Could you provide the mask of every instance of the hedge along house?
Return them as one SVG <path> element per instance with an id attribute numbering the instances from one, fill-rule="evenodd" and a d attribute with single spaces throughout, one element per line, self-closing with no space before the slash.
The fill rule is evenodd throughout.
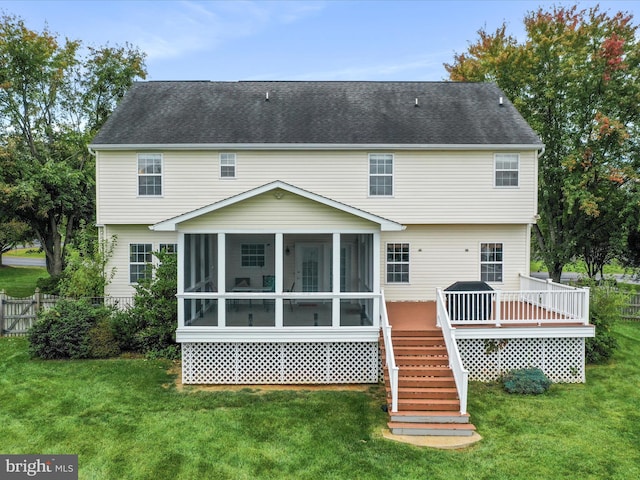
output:
<path id="1" fill-rule="evenodd" d="M 398 408 L 398 373 L 389 323 L 399 331 L 404 306 L 429 306 L 431 313 L 412 314 L 410 333 L 433 328 L 446 337 L 447 349 L 441 356 L 454 368 L 461 412 L 466 408 L 465 372 L 478 379 L 493 378 L 512 365 L 544 364 L 556 381 L 584 381 L 584 337 L 594 335 L 587 323 L 588 291 L 535 281 L 529 275 L 531 226 L 537 217 L 537 164 L 544 145 L 495 84 L 436 82 L 147 82 L 135 84 L 89 146 L 97 155 L 97 216 L 102 238 L 118 237 L 110 267 L 117 272 L 106 293 L 113 296 L 130 296 L 154 250 L 167 249 L 178 253 L 178 340 L 182 345 L 184 383 L 367 383 L 380 379 L 379 330 L 385 332 L 384 358 L 394 410 Z M 494 290 L 487 296 L 440 290 L 458 281 L 483 281 Z M 491 303 L 490 315 L 458 315 L 475 304 L 480 301 Z M 457 302 L 456 315 L 450 315 L 453 302 Z M 486 344 L 498 346 L 487 354 Z"/>

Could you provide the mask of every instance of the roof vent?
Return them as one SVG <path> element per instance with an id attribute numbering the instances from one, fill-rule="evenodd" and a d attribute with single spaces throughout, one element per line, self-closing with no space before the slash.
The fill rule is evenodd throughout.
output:
<path id="1" fill-rule="evenodd" d="M 413 106 L 418 107 L 419 107 L 419 99 L 417 98 L 415 98 L 415 105 Z"/>
<path id="2" fill-rule="evenodd" d="M 265 101 L 269 101 L 269 93 L 268 91 L 266 92 Z"/>
<path id="3" fill-rule="evenodd" d="M 503 98 L 501 95 L 499 98 L 499 105 L 502 106 L 503 106 Z"/>

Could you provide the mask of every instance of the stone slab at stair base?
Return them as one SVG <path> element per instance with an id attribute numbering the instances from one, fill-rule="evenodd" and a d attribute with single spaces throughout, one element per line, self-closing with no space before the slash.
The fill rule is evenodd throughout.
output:
<path id="1" fill-rule="evenodd" d="M 382 429 L 382 436 L 387 439 L 416 446 L 443 449 L 460 449 L 469 447 L 483 439 L 476 431 L 470 436 L 426 436 L 404 435 L 396 435 L 392 433 L 387 429 Z"/>

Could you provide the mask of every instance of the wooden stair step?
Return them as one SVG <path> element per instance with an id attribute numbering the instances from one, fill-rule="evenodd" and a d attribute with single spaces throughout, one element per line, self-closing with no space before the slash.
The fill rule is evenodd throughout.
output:
<path id="1" fill-rule="evenodd" d="M 475 427 L 471 424 L 451 424 L 429 423 L 414 423 L 396 422 L 390 421 L 388 426 L 393 434 L 401 435 L 430 436 L 471 436 L 475 431 Z"/>
<path id="2" fill-rule="evenodd" d="M 404 387 L 398 387 L 398 398 L 412 398 L 435 399 L 458 399 L 457 388 L 434 388 L 426 387 L 418 388 L 414 387 L 410 388 Z"/>
<path id="3" fill-rule="evenodd" d="M 459 401 L 456 399 L 428 399 L 416 398 L 406 399 L 398 398 L 398 408 L 402 410 L 438 410 L 459 411 L 460 405 Z"/>
<path id="4" fill-rule="evenodd" d="M 404 366 L 400 367 L 399 372 L 399 376 L 410 377 L 453 377 L 451 370 L 448 366 Z"/>
<path id="5" fill-rule="evenodd" d="M 398 387 L 414 387 L 418 388 L 425 387 L 429 387 L 433 388 L 440 387 L 451 387 L 455 388 L 455 380 L 452 375 L 447 377 L 443 376 L 437 377 L 416 377 L 400 375 L 398 381 Z M 384 379 L 386 385 L 389 385 L 389 378 L 387 373 L 385 371 Z"/>
<path id="6" fill-rule="evenodd" d="M 413 356 L 396 356 L 396 365 L 400 367 L 407 366 L 441 366 L 443 365 L 447 366 L 449 365 L 449 361 L 448 357 L 428 356 L 421 357 Z"/>
<path id="7" fill-rule="evenodd" d="M 403 355 L 407 356 L 412 355 L 420 356 L 429 355 L 447 355 L 448 353 L 446 347 L 447 346 L 394 346 L 394 355 Z"/>
<path id="8" fill-rule="evenodd" d="M 392 340 L 394 348 L 404 346 L 441 346 L 446 345 L 443 337 L 432 337 L 393 337 Z"/>

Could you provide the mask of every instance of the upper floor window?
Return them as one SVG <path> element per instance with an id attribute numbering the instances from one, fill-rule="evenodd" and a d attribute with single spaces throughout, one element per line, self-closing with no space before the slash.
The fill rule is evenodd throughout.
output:
<path id="1" fill-rule="evenodd" d="M 162 154 L 138 154 L 138 196 L 162 196 Z"/>
<path id="2" fill-rule="evenodd" d="M 481 273 L 481 281 L 490 282 L 503 282 L 503 243 L 481 243 L 481 249 L 480 265 Z"/>
<path id="3" fill-rule="evenodd" d="M 519 187 L 519 154 L 495 154 L 495 158 L 494 162 L 495 168 L 495 187 Z"/>
<path id="4" fill-rule="evenodd" d="M 220 178 L 236 178 L 236 153 L 220 153 Z"/>
<path id="5" fill-rule="evenodd" d="M 386 247 L 386 262 L 387 274 L 386 272 L 387 283 L 409 283 L 409 243 L 388 243 Z"/>
<path id="6" fill-rule="evenodd" d="M 393 196 L 393 154 L 369 154 L 369 196 Z"/>

